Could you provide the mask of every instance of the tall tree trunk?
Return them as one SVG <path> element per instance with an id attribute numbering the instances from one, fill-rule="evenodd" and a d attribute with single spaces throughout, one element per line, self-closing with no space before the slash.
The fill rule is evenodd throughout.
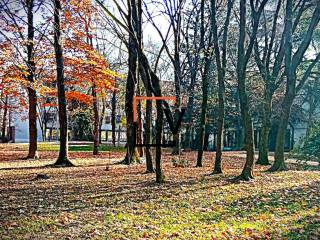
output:
<path id="1" fill-rule="evenodd" d="M 27 0 L 26 5 L 27 3 L 28 31 L 28 42 L 27 46 L 28 66 L 28 74 L 27 78 L 30 84 L 30 86 L 26 89 L 28 90 L 29 108 L 29 149 L 27 158 L 36 159 L 34 158 L 39 158 L 37 150 L 37 96 L 35 91 L 32 85 L 34 81 L 34 75 L 36 69 L 34 59 L 34 33 L 33 14 L 34 0 Z"/>
<path id="2" fill-rule="evenodd" d="M 290 112 L 291 108 L 294 98 L 295 94 L 289 94 L 285 96 L 285 97 L 282 104 L 282 111 L 279 122 L 276 139 L 276 143 L 275 156 L 274 155 L 275 160 L 272 166 L 269 170 L 270 171 L 283 171 L 288 169 L 285 163 L 284 158 L 284 153 L 285 137 L 289 120 Z"/>
<path id="3" fill-rule="evenodd" d="M 196 167 L 202 167 L 203 154 L 204 146 L 204 141 L 206 126 L 207 107 L 208 97 L 208 78 L 211 61 L 210 54 L 206 51 L 205 51 L 204 66 L 205 64 L 202 77 L 202 103 L 201 108 L 200 125 L 199 142 L 197 160 Z M 200 48 L 201 50 L 205 50 L 204 46 L 204 39 L 205 33 L 204 24 L 204 15 L 205 7 L 204 0 L 201 0 L 201 24 L 200 29 L 201 27 L 200 34 Z M 212 35 L 210 33 L 209 47 L 211 44 L 211 37 Z"/>
<path id="4" fill-rule="evenodd" d="M 275 48 L 275 40 L 278 27 L 278 19 L 282 4 L 283 0 L 278 0 L 276 10 L 273 17 L 271 33 L 267 28 L 267 24 L 265 23 L 263 24 L 265 33 L 264 38 L 264 46 L 261 52 L 259 48 L 258 39 L 256 41 L 254 47 L 255 50 L 254 53 L 255 60 L 259 70 L 261 76 L 264 81 L 264 90 L 263 94 L 264 98 L 263 102 L 263 106 L 262 125 L 260 133 L 259 144 L 259 154 L 258 161 L 255 163 L 262 165 L 269 165 L 268 153 L 269 151 L 269 135 L 271 127 L 271 122 L 272 100 L 273 95 L 277 88 L 276 81 L 280 81 L 279 76 L 280 73 L 284 55 L 284 46 L 283 35 L 280 41 L 280 46 L 276 46 L 277 50 L 273 48 Z M 271 61 L 270 61 L 273 51 L 275 60 L 273 63 L 272 70 L 270 68 Z M 260 56 L 263 51 L 262 57 Z"/>
<path id="5" fill-rule="evenodd" d="M 60 144 L 59 155 L 57 161 L 53 164 L 56 166 L 73 166 L 73 164 L 69 161 L 68 156 L 68 129 L 67 108 L 67 104 L 65 95 L 64 74 L 64 61 L 62 47 L 61 43 L 62 41 L 61 35 L 60 20 L 61 4 L 60 0 L 54 0 L 54 43 L 56 63 L 57 73 L 57 80 L 58 102 L 59 121 L 60 133 Z"/>
<path id="6" fill-rule="evenodd" d="M 146 106 L 146 117 L 145 122 L 146 120 L 145 129 L 145 144 L 150 144 L 151 142 L 151 138 L 152 120 L 152 101 L 148 100 L 147 99 Z M 153 164 L 152 159 L 152 155 L 150 147 L 146 147 L 145 149 L 146 161 L 146 171 L 147 173 L 151 173 L 154 172 Z M 147 96 L 152 96 L 151 92 L 147 91 Z"/>
<path id="7" fill-rule="evenodd" d="M 259 155 L 258 160 L 255 164 L 266 165 L 270 165 L 269 158 L 268 160 L 269 144 L 269 134 L 271 127 L 271 111 L 272 97 L 269 93 L 265 93 L 264 96 L 265 96 L 263 106 L 263 111 L 262 126 L 260 134 L 259 143 Z"/>
<path id="8" fill-rule="evenodd" d="M 140 100 L 137 104 L 137 144 L 142 144 L 142 114 L 141 110 L 142 110 L 141 102 Z M 143 157 L 143 150 L 141 146 L 139 146 L 135 149 L 137 149 L 137 154 L 138 152 L 139 157 Z M 137 93 L 140 97 L 140 86 L 138 86 Z"/>
<path id="9" fill-rule="evenodd" d="M 306 134 L 305 138 L 307 138 L 310 136 L 312 127 L 313 127 L 315 118 L 315 113 L 317 109 L 317 103 L 320 102 L 315 92 L 319 89 L 320 83 L 320 76 L 319 76 L 317 77 L 316 77 L 313 83 L 309 86 L 307 94 L 307 101 L 309 106 L 308 109 L 308 117 L 307 121 Z M 318 65 L 318 69 L 316 70 L 320 71 L 320 65 Z"/>
<path id="10" fill-rule="evenodd" d="M 227 49 L 228 31 L 230 20 L 231 12 L 234 2 L 233 0 L 228 0 L 227 9 L 227 13 L 225 22 L 223 28 L 222 51 L 222 55 L 220 52 L 218 29 L 216 15 L 216 0 L 211 0 L 211 13 L 212 11 L 211 19 L 212 29 L 214 37 L 213 38 L 216 63 L 218 71 L 218 115 L 217 138 L 216 153 L 213 173 L 217 174 L 222 173 L 222 158 L 224 125 L 225 109 L 225 76 L 227 60 Z"/>
<path id="11" fill-rule="evenodd" d="M 219 85 L 221 89 L 219 89 L 218 98 L 219 105 L 218 116 L 217 135 L 217 137 L 216 142 L 217 140 L 216 149 L 216 153 L 215 157 L 214 168 L 213 173 L 220 174 L 218 173 L 222 173 L 222 156 L 223 144 L 223 140 L 224 134 L 223 136 L 224 128 L 224 114 L 225 116 L 224 109 L 224 91 L 222 91 L 222 87 L 224 89 L 221 82 L 220 81 Z M 221 83 L 221 87 L 220 85 Z"/>
<path id="12" fill-rule="evenodd" d="M 277 171 L 286 170 L 287 168 L 284 161 L 284 153 L 285 135 L 289 119 L 290 111 L 296 92 L 296 75 L 295 70 L 292 65 L 293 46 L 292 42 L 293 28 L 293 4 L 292 0 L 287 0 L 286 7 L 285 19 L 284 36 L 285 55 L 284 55 L 286 82 L 286 90 L 284 98 L 281 107 L 281 112 L 277 134 L 276 139 L 275 160 L 269 171 Z"/>
<path id="13" fill-rule="evenodd" d="M 112 133 L 112 144 L 115 148 L 116 142 L 116 91 L 114 90 L 112 94 L 112 106 L 111 117 Z"/>
<path id="14" fill-rule="evenodd" d="M 185 123 L 186 121 L 186 130 L 185 134 L 184 147 L 185 149 L 189 149 L 191 148 L 192 134 L 193 120 L 194 100 L 194 92 L 193 90 L 196 82 L 198 65 L 198 56 L 195 60 L 195 64 L 194 69 L 191 70 L 191 82 L 189 88 L 189 94 L 187 107 L 186 114 Z"/>
<path id="15" fill-rule="evenodd" d="M 249 110 L 249 106 L 248 99 L 246 91 L 245 82 L 245 74 L 244 72 L 240 70 L 238 74 L 238 86 L 240 95 L 240 99 L 241 113 L 243 121 L 244 126 L 245 138 L 246 160 L 245 165 L 240 176 L 239 175 L 238 179 L 243 180 L 248 180 L 253 179 L 254 157 L 254 147 L 253 128 L 253 124 Z"/>
<path id="16" fill-rule="evenodd" d="M 244 143 L 244 137 L 242 125 L 241 115 L 240 103 L 239 94 L 237 94 L 238 96 L 236 103 L 237 112 L 239 112 L 240 114 L 240 116 L 237 116 L 236 125 L 236 150 L 239 151 L 243 149 Z"/>
<path id="17" fill-rule="evenodd" d="M 163 132 L 163 111 L 162 100 L 156 102 L 157 111 L 156 128 L 156 154 L 155 158 L 156 168 L 155 170 L 156 174 L 156 183 L 160 183 L 164 182 L 165 178 L 162 169 L 161 156 L 162 152 L 161 148 L 161 144 Z M 139 52 L 140 72 L 142 79 L 147 87 L 147 89 L 152 89 L 153 94 L 158 97 L 162 96 L 160 84 L 160 80 L 152 70 L 149 64 L 148 60 L 143 52 L 143 51 L 140 47 Z M 152 114 L 151 107 L 151 102 L 149 108 L 151 109 L 146 112 Z M 151 95 L 151 92 L 147 92 L 147 95 Z M 151 122 L 151 115 L 150 117 L 150 124 Z M 147 116 L 147 122 L 149 121 Z M 151 130 L 150 133 L 151 136 Z"/>
<path id="18" fill-rule="evenodd" d="M 193 91 L 197 80 L 199 63 L 200 57 L 200 47 L 198 43 L 198 26 L 200 14 L 201 10 L 199 13 L 198 9 L 195 14 L 195 20 L 193 28 L 194 28 L 193 39 L 193 41 L 192 46 L 189 46 L 189 36 L 187 33 L 185 37 L 187 48 L 188 49 L 192 48 L 197 50 L 195 52 L 187 51 L 187 55 L 188 63 L 190 70 L 190 84 L 188 88 L 188 100 L 186 112 L 185 117 L 186 133 L 185 131 L 184 148 L 187 149 L 191 149 L 192 145 L 193 136 L 192 134 L 193 128 L 193 124 L 194 100 L 195 92 Z"/>
<path id="19" fill-rule="evenodd" d="M 95 83 L 93 83 L 92 90 L 93 103 L 94 121 L 93 138 L 93 155 L 98 155 L 99 149 L 98 151 L 99 145 L 99 115 L 98 104 L 98 100 L 96 91 L 97 91 Z"/>
<path id="20" fill-rule="evenodd" d="M 256 12 L 252 12 L 253 16 L 253 27 L 252 32 L 250 36 L 250 41 L 246 52 L 245 49 L 246 27 L 246 0 L 240 0 L 240 19 L 238 47 L 237 68 L 237 76 L 238 90 L 240 102 L 241 115 L 244 127 L 245 135 L 246 161 L 241 174 L 235 179 L 249 181 L 247 180 L 253 179 L 254 157 L 254 148 L 253 127 L 253 123 L 251 118 L 250 109 L 246 87 L 246 70 L 249 59 L 253 48 L 253 43 L 255 42 L 261 11 L 258 16 Z M 252 7 L 253 2 L 250 2 Z M 266 4 L 266 1 L 263 3 Z"/>
<path id="21" fill-rule="evenodd" d="M 147 96 L 150 97 L 152 96 L 152 83 L 151 76 L 148 69 L 149 65 L 144 61 L 146 60 L 143 55 L 142 57 L 141 55 L 142 61 L 139 61 L 139 71 L 141 79 L 143 82 Z M 146 109 L 145 126 L 145 130 L 144 143 L 147 144 L 151 144 L 152 138 L 152 101 L 147 99 L 146 104 Z M 153 173 L 154 171 L 152 159 L 152 153 L 150 147 L 147 146 L 145 149 L 146 163 L 146 173 Z M 143 38 L 139 38 L 140 42 Z M 142 55 L 142 53 L 139 54 Z"/>
<path id="22" fill-rule="evenodd" d="M 100 118 L 99 123 L 99 144 L 102 144 L 102 127 L 105 116 L 106 106 L 106 100 L 104 97 L 102 100 L 102 109 L 101 113 L 99 117 Z"/>
<path id="23" fill-rule="evenodd" d="M 174 20 L 176 25 L 175 24 L 176 29 L 174 31 L 174 54 L 173 58 L 174 62 L 173 61 L 174 68 L 174 72 L 175 94 L 176 98 L 175 107 L 175 112 L 174 116 L 176 122 L 178 121 L 181 105 L 181 81 L 182 77 L 181 66 L 180 56 L 181 32 L 181 21 L 182 17 L 180 15 L 182 11 L 181 9 L 176 9 L 176 13 L 177 15 Z M 172 152 L 173 155 L 177 155 L 181 153 L 181 134 L 179 129 L 177 133 L 173 135 L 173 138 L 175 145 Z M 182 1 L 180 1 L 180 4 L 182 4 Z"/>
<path id="24" fill-rule="evenodd" d="M 156 144 L 159 145 L 161 144 L 162 139 L 163 119 L 163 113 L 162 104 L 161 100 L 156 102 L 157 110 L 156 129 Z M 162 151 L 161 147 L 156 147 L 156 181 L 157 183 L 161 183 L 165 181 L 164 175 L 162 171 L 162 166 L 161 159 Z"/>
<path id="25" fill-rule="evenodd" d="M 128 0 L 128 7 L 129 5 L 128 14 L 128 20 L 129 26 L 131 33 L 129 33 L 128 50 L 128 72 L 126 86 L 125 106 L 127 131 L 127 152 L 124 161 L 125 164 L 132 164 L 135 153 L 135 145 L 136 133 L 135 131 L 136 127 L 134 122 L 133 109 L 133 100 L 136 90 L 137 77 L 138 71 L 137 72 L 138 66 L 138 48 L 139 48 L 137 40 L 137 33 L 140 28 L 140 23 L 139 19 L 138 14 L 137 4 L 135 0 Z"/>
<path id="26" fill-rule="evenodd" d="M 2 142 L 3 143 L 7 142 L 6 135 L 7 122 L 8 104 L 8 96 L 5 96 L 5 100 L 4 107 L 2 123 L 2 130 L 1 134 Z"/>
<path id="27" fill-rule="evenodd" d="M 203 79 L 203 87 L 202 94 L 203 92 L 202 103 L 200 121 L 200 126 L 199 141 L 199 145 L 197 158 L 197 162 L 196 167 L 202 167 L 203 154 L 204 140 L 205 127 L 206 123 L 206 118 L 207 104 L 208 96 L 207 85 L 205 85 L 205 81 Z"/>
<path id="28" fill-rule="evenodd" d="M 194 98 L 193 93 L 189 98 L 187 109 L 186 120 L 186 129 L 184 143 L 184 148 L 187 149 L 191 149 L 192 134 L 193 116 L 192 117 L 193 110 Z"/>
<path id="29" fill-rule="evenodd" d="M 311 73 L 313 68 L 320 58 L 320 54 L 317 55 L 316 59 L 310 64 L 300 80 L 298 86 L 296 86 L 296 82 L 297 74 L 296 76 L 297 69 L 300 64 L 307 49 L 310 44 L 314 31 L 318 24 L 320 20 L 320 2 L 316 2 L 316 7 L 311 18 L 308 29 L 297 51 L 293 54 L 292 50 L 293 50 L 293 0 L 287 0 L 285 22 L 284 32 L 285 44 L 285 73 L 287 81 L 286 82 L 286 89 L 285 96 L 282 103 L 281 107 L 281 111 L 280 120 L 277 136 L 275 155 L 275 160 L 269 171 L 279 171 L 286 170 L 287 168 L 284 161 L 284 153 L 285 135 L 289 120 L 290 113 L 291 109 L 296 93 L 302 88 L 304 84 L 307 80 Z"/>

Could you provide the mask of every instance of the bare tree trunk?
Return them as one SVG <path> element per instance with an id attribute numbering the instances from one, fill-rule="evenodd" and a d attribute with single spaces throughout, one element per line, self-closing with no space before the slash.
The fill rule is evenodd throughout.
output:
<path id="1" fill-rule="evenodd" d="M 186 129 L 184 143 L 184 148 L 187 149 L 191 149 L 192 137 L 193 120 L 194 100 L 195 93 L 193 90 L 195 86 L 197 80 L 198 70 L 200 58 L 200 48 L 198 45 L 198 26 L 200 14 L 201 11 L 196 10 L 198 11 L 195 14 L 195 20 L 193 28 L 194 28 L 192 47 L 189 45 L 189 41 L 188 28 L 187 29 L 187 33 L 185 37 L 187 48 L 188 49 L 192 48 L 197 50 L 195 52 L 187 51 L 187 55 L 188 63 L 190 70 L 190 84 L 188 88 L 189 93 L 188 96 L 188 103 L 187 105 L 185 121 L 186 125 Z"/>
<path id="2" fill-rule="evenodd" d="M 237 68 L 237 74 L 238 90 L 240 102 L 240 106 L 242 119 L 244 127 L 245 135 L 246 161 L 240 176 L 237 177 L 236 180 L 243 180 L 247 181 L 253 179 L 254 157 L 254 150 L 253 123 L 250 112 L 250 108 L 248 98 L 246 87 L 246 71 L 248 62 L 251 55 L 256 38 L 259 23 L 261 14 L 264 7 L 268 0 L 263 0 L 260 4 L 258 10 L 256 10 L 253 1 L 250 1 L 251 11 L 253 23 L 248 46 L 245 51 L 246 31 L 246 0 L 240 0 L 240 17 L 239 36 L 238 45 Z"/>
<path id="3" fill-rule="evenodd" d="M 180 52 L 180 47 L 181 41 L 180 37 L 181 31 L 181 16 L 179 16 L 177 22 L 177 28 L 174 32 L 174 70 L 175 90 L 176 99 L 175 106 L 175 121 L 178 121 L 180 109 L 181 107 L 181 83 L 182 75 L 181 71 Z M 172 152 L 173 155 L 177 155 L 181 153 L 181 135 L 180 130 L 175 134 L 174 133 L 173 138 L 175 145 Z"/>
<path id="4" fill-rule="evenodd" d="M 249 112 L 249 107 L 248 98 L 246 93 L 245 80 L 245 74 L 244 72 L 240 70 L 238 74 L 238 86 L 240 95 L 240 99 L 241 113 L 243 121 L 245 134 L 245 143 L 246 153 L 247 153 L 245 165 L 240 176 L 238 178 L 241 180 L 248 180 L 253 179 L 254 156 L 254 147 L 253 128 L 253 124 L 250 113 Z"/>
<path id="5" fill-rule="evenodd" d="M 215 160 L 213 173 L 219 174 L 222 173 L 222 158 L 224 125 L 225 109 L 225 76 L 227 60 L 227 50 L 228 30 L 230 21 L 231 11 L 233 6 L 234 0 L 228 0 L 227 9 L 227 13 L 225 22 L 223 28 L 222 50 L 222 54 L 220 53 L 220 49 L 218 35 L 218 29 L 216 15 L 216 0 L 211 0 L 211 10 L 212 14 L 211 19 L 212 29 L 214 37 L 213 36 L 214 42 L 214 47 L 216 63 L 218 71 L 218 117 L 217 144 Z"/>
<path id="6" fill-rule="evenodd" d="M 244 141 L 244 137 L 242 125 L 241 118 L 240 116 L 237 116 L 236 127 L 236 150 L 238 150 L 238 151 L 243 149 Z M 240 104 L 239 95 L 238 98 L 236 102 L 237 111 L 241 113 L 240 106 Z"/>
<path id="7" fill-rule="evenodd" d="M 152 85 L 150 73 L 149 74 L 150 69 L 148 69 L 149 65 L 144 61 L 146 60 L 143 55 L 142 57 L 141 43 L 140 45 L 140 55 L 141 61 L 139 61 L 139 71 L 141 79 L 143 82 L 147 96 L 150 97 L 152 96 Z M 146 104 L 146 116 L 144 143 L 146 144 L 150 144 L 152 139 L 152 130 L 151 132 L 152 126 L 152 101 L 147 99 Z M 150 147 L 147 146 L 145 149 L 146 163 L 146 173 L 153 173 L 154 171 L 152 159 L 152 153 Z M 139 41 L 142 41 L 142 35 L 140 35 Z M 161 164 L 160 167 L 161 169 Z"/>
<path id="8" fill-rule="evenodd" d="M 101 113 L 99 117 L 100 118 L 99 123 L 99 144 L 102 144 L 102 127 L 105 116 L 106 106 L 106 100 L 104 97 L 102 100 L 102 109 Z"/>
<path id="9" fill-rule="evenodd" d="M 199 143 L 197 159 L 196 167 L 202 167 L 203 154 L 204 146 L 204 142 L 206 123 L 207 110 L 208 94 L 208 77 L 212 59 L 211 60 L 211 55 L 206 51 L 205 51 L 204 66 L 205 64 L 202 77 L 202 104 L 201 109 L 200 124 Z M 204 0 L 201 0 L 201 17 L 200 44 L 200 48 L 201 50 L 205 50 L 204 46 L 204 39 L 205 33 L 204 24 L 204 9 L 205 7 Z M 210 33 L 209 46 L 211 45 L 211 37 L 212 35 Z"/>
<path id="10" fill-rule="evenodd" d="M 37 97 L 36 92 L 33 88 L 33 86 L 29 86 L 27 89 L 28 90 L 29 106 L 29 149 L 27 158 L 36 159 L 34 158 L 39 158 L 37 150 Z M 27 78 L 30 84 L 31 85 L 34 81 L 34 77 L 36 66 L 35 68 L 34 55 L 34 33 L 33 14 L 34 0 L 27 0 L 26 5 L 27 3 L 28 31 L 28 43 L 27 47 L 28 63 L 28 74 Z"/>
<path id="11" fill-rule="evenodd" d="M 191 82 L 189 88 L 189 94 L 187 107 L 186 114 L 186 130 L 184 144 L 184 148 L 186 149 L 190 149 L 191 147 L 192 135 L 193 119 L 194 99 L 194 91 L 193 91 L 196 81 L 197 76 L 198 60 L 195 60 L 195 68 L 197 69 L 193 69 L 191 72 Z"/>
<path id="12" fill-rule="evenodd" d="M 156 154 L 155 158 L 156 168 L 155 170 L 156 174 L 156 183 L 160 183 L 164 182 L 165 178 L 162 169 L 161 156 L 162 152 L 161 148 L 161 144 L 163 132 L 163 112 L 162 101 L 157 100 L 156 103 L 157 108 L 156 131 Z M 162 96 L 160 84 L 160 80 L 152 70 L 146 57 L 142 49 L 139 49 L 139 55 L 140 69 L 140 73 L 145 84 L 148 88 L 152 89 L 154 95 L 158 97 Z M 151 91 L 146 94 L 150 95 Z M 151 115 L 151 111 L 147 111 L 150 113 Z M 151 116 L 150 121 L 151 123 Z M 150 134 L 151 136 L 151 131 Z"/>
<path id="13" fill-rule="evenodd" d="M 187 149 L 191 149 L 192 135 L 193 115 L 192 117 L 193 113 L 194 97 L 193 95 L 195 95 L 191 93 L 192 96 L 189 97 L 187 109 L 186 120 L 186 130 L 184 142 L 184 148 Z"/>
<path id="14" fill-rule="evenodd" d="M 280 46 L 275 49 L 275 40 L 278 27 L 278 19 L 282 4 L 283 0 L 278 0 L 276 10 L 273 17 L 271 33 L 270 34 L 266 23 L 263 24 L 265 33 L 264 38 L 264 46 L 262 51 L 260 51 L 258 42 L 259 40 L 257 39 L 254 46 L 255 52 L 254 56 L 261 75 L 264 81 L 264 89 L 263 96 L 264 94 L 263 106 L 262 125 L 260 133 L 259 144 L 259 154 L 258 161 L 255 163 L 262 165 L 269 165 L 268 153 L 269 151 L 269 135 L 271 127 L 271 122 L 272 100 L 273 95 L 277 88 L 276 81 L 280 81 L 279 76 L 284 55 L 283 36 L 280 41 Z M 275 60 L 271 70 L 270 68 L 272 52 L 274 52 Z M 261 52 L 263 53 L 261 58 Z"/>
<path id="15" fill-rule="evenodd" d="M 200 121 L 200 126 L 199 141 L 199 145 L 197 158 L 197 162 L 196 167 L 202 167 L 203 154 L 204 146 L 204 139 L 205 135 L 207 110 L 208 92 L 208 85 L 207 87 L 208 81 L 207 82 L 208 75 L 207 77 L 208 72 L 205 74 L 204 74 L 202 82 L 203 82 L 202 87 L 202 95 L 203 93 L 202 99 L 202 103 Z"/>
<path id="16" fill-rule="evenodd" d="M 99 117 L 98 102 L 97 95 L 96 91 L 97 91 L 95 83 L 93 83 L 92 90 L 93 103 L 94 121 L 93 138 L 93 155 L 98 155 L 99 149 L 98 151 L 99 145 Z"/>
<path id="17" fill-rule="evenodd" d="M 259 155 L 258 160 L 255 164 L 266 165 L 270 165 L 269 158 L 268 160 L 269 144 L 269 134 L 271 127 L 271 106 L 272 96 L 269 95 L 271 94 L 265 93 L 265 97 L 263 105 L 263 113 L 262 126 L 260 134 L 259 143 Z"/>
<path id="18" fill-rule="evenodd" d="M 1 135 L 2 139 L 2 143 L 5 143 L 7 141 L 6 136 L 7 121 L 8 105 L 8 96 L 6 96 L 5 99 L 4 107 L 3 110 L 4 108 L 2 123 L 2 131 Z"/>
<path id="19" fill-rule="evenodd" d="M 285 37 L 285 72 L 287 80 L 286 85 L 286 92 L 281 107 L 281 112 L 279 124 L 276 139 L 275 160 L 269 171 L 278 171 L 287 170 L 284 160 L 284 153 L 285 135 L 289 119 L 290 111 L 296 92 L 296 84 L 295 80 L 296 76 L 295 70 L 292 66 L 292 45 L 293 23 L 293 5 L 292 0 L 287 0 L 286 8 L 285 23 L 284 33 Z"/>
<path id="20" fill-rule="evenodd" d="M 285 135 L 286 133 L 289 120 L 291 106 L 293 102 L 295 94 L 293 91 L 293 94 L 286 95 L 284 101 L 283 99 L 282 108 L 283 110 L 281 114 L 277 133 L 276 139 L 275 160 L 272 166 L 269 170 L 270 171 L 281 171 L 286 170 L 288 169 L 285 163 L 284 159 L 284 155 Z"/>
<path id="21" fill-rule="evenodd" d="M 133 100 L 136 90 L 137 77 L 138 71 L 137 72 L 138 66 L 138 44 L 136 38 L 138 36 L 134 35 L 138 32 L 139 26 L 139 22 L 138 15 L 137 4 L 135 0 L 128 0 L 128 22 L 130 26 L 131 31 L 133 31 L 129 34 L 128 49 L 129 52 L 128 57 L 128 67 L 129 67 L 126 85 L 125 108 L 127 124 L 127 153 L 123 163 L 128 164 L 132 164 L 135 152 L 135 142 L 134 142 L 136 138 L 135 134 L 135 125 L 133 117 Z"/>
<path id="22" fill-rule="evenodd" d="M 141 105 L 141 101 L 138 102 L 137 111 L 137 142 L 138 144 L 142 144 L 142 120 Z M 139 155 L 139 157 L 143 157 L 143 150 L 141 146 L 140 146 L 136 148 Z M 140 95 L 140 89 L 138 89 L 138 95 Z M 139 85 L 138 88 L 140 88 Z"/>
<path id="23" fill-rule="evenodd" d="M 153 101 L 147 100 L 146 107 L 146 116 L 145 135 L 145 144 L 150 144 L 151 142 L 151 137 L 152 119 L 152 102 Z M 146 147 L 145 149 L 146 161 L 146 172 L 149 173 L 153 173 L 154 171 L 152 159 L 152 155 L 150 147 Z M 151 92 L 147 91 L 147 96 L 152 96 Z"/>
<path id="24" fill-rule="evenodd" d="M 277 136 L 275 155 L 275 160 L 269 171 L 279 171 L 286 170 L 287 168 L 284 161 L 284 155 L 285 133 L 288 125 L 291 108 L 295 97 L 297 93 L 303 86 L 309 77 L 311 73 L 313 68 L 320 59 L 320 55 L 319 52 L 316 58 L 315 58 L 304 73 L 300 80 L 298 85 L 296 87 L 297 69 L 300 64 L 301 64 L 303 57 L 309 46 L 314 32 L 320 20 L 320 2 L 316 2 L 316 7 L 314 11 L 307 30 L 303 38 L 297 51 L 293 55 L 293 0 L 287 0 L 285 22 L 284 34 L 285 38 L 285 74 L 287 79 L 285 96 L 282 103 L 281 107 L 281 111 L 280 120 Z"/>
<path id="25" fill-rule="evenodd" d="M 111 117 L 112 133 L 112 143 L 115 148 L 116 142 L 116 91 L 113 91 L 112 98 L 112 108 Z"/>
<path id="26" fill-rule="evenodd" d="M 215 158 L 214 167 L 213 173 L 218 174 L 222 173 L 222 156 L 223 144 L 223 140 L 224 134 L 223 136 L 224 128 L 224 91 L 223 93 L 219 91 L 218 95 L 219 95 L 218 100 L 219 104 L 218 117 L 217 136 L 216 142 L 217 140 L 216 147 L 216 154 Z"/>
<path id="27" fill-rule="evenodd" d="M 308 112 L 308 116 L 306 132 L 306 138 L 310 137 L 312 126 L 313 128 L 315 113 L 317 107 L 316 103 L 318 99 L 317 100 L 313 93 L 310 92 L 313 90 L 314 90 L 315 85 L 319 83 L 315 83 L 314 85 L 313 83 L 313 88 L 309 90 L 307 94 L 308 94 L 308 100 L 307 100 L 309 105 Z M 319 77 L 316 79 L 320 79 L 320 75 Z"/>
<path id="28" fill-rule="evenodd" d="M 159 145 L 161 144 L 162 138 L 163 119 L 163 113 L 162 104 L 161 100 L 156 102 L 157 110 L 156 129 L 156 144 Z M 161 183 L 165 181 L 164 175 L 162 171 L 162 166 L 161 159 L 162 151 L 161 147 L 156 147 L 156 181 L 157 183 Z"/>
<path id="29" fill-rule="evenodd" d="M 57 161 L 53 164 L 56 166 L 73 166 L 73 164 L 69 161 L 68 156 L 68 129 L 67 108 L 67 104 L 65 95 L 64 74 L 64 62 L 63 53 L 62 49 L 61 42 L 60 18 L 61 4 L 60 0 L 54 0 L 54 43 L 57 72 L 57 79 L 58 101 L 59 116 L 60 136 L 60 144 L 59 155 Z"/>

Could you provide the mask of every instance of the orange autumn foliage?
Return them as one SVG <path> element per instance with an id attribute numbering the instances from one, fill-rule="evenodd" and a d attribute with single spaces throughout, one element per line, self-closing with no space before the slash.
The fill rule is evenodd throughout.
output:
<path id="1" fill-rule="evenodd" d="M 92 103 L 92 97 L 87 94 L 91 91 L 83 91 L 90 89 L 94 86 L 98 96 L 104 96 L 108 90 L 114 91 L 115 87 L 115 78 L 119 76 L 109 68 L 109 64 L 104 56 L 94 49 L 94 36 L 95 32 L 94 23 L 98 18 L 97 9 L 95 8 L 90 0 L 84 1 L 70 1 L 65 4 L 64 13 L 64 27 L 66 34 L 64 45 L 65 73 L 67 78 L 66 85 L 73 89 L 71 93 L 67 93 L 67 98 L 84 103 Z"/>
<path id="2" fill-rule="evenodd" d="M 26 108 L 27 108 L 28 104 L 23 91 L 23 87 L 27 85 L 25 77 L 27 73 L 24 67 L 20 65 L 14 63 L 14 61 L 9 60 L 14 58 L 14 50 L 11 44 L 7 41 L 0 42 L 0 99 L 2 100 L 0 104 L 0 108 L 11 108 L 16 110 L 21 111 Z M 11 98 L 10 104 L 5 106 L 4 101 L 5 98 Z M 16 71 L 18 67 L 21 71 Z"/>

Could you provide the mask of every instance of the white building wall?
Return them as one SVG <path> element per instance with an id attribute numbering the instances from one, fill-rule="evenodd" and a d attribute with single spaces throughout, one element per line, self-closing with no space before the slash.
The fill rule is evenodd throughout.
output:
<path id="1" fill-rule="evenodd" d="M 24 143 L 29 142 L 29 132 L 28 127 L 29 129 L 29 124 L 28 119 L 24 120 L 20 115 L 16 115 L 15 118 L 16 119 L 14 123 L 16 134 L 16 142 L 19 143 Z M 37 137 L 38 141 L 42 141 L 42 136 L 41 129 L 38 122 L 37 123 Z"/>

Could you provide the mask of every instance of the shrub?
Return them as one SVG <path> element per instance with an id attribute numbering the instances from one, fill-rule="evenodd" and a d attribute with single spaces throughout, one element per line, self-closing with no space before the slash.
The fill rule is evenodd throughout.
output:
<path id="1" fill-rule="evenodd" d="M 296 158 L 301 161 L 316 161 L 320 163 L 320 122 L 316 122 L 311 129 L 309 134 L 300 140 L 299 144 L 295 148 L 292 153 L 292 155 Z"/>

